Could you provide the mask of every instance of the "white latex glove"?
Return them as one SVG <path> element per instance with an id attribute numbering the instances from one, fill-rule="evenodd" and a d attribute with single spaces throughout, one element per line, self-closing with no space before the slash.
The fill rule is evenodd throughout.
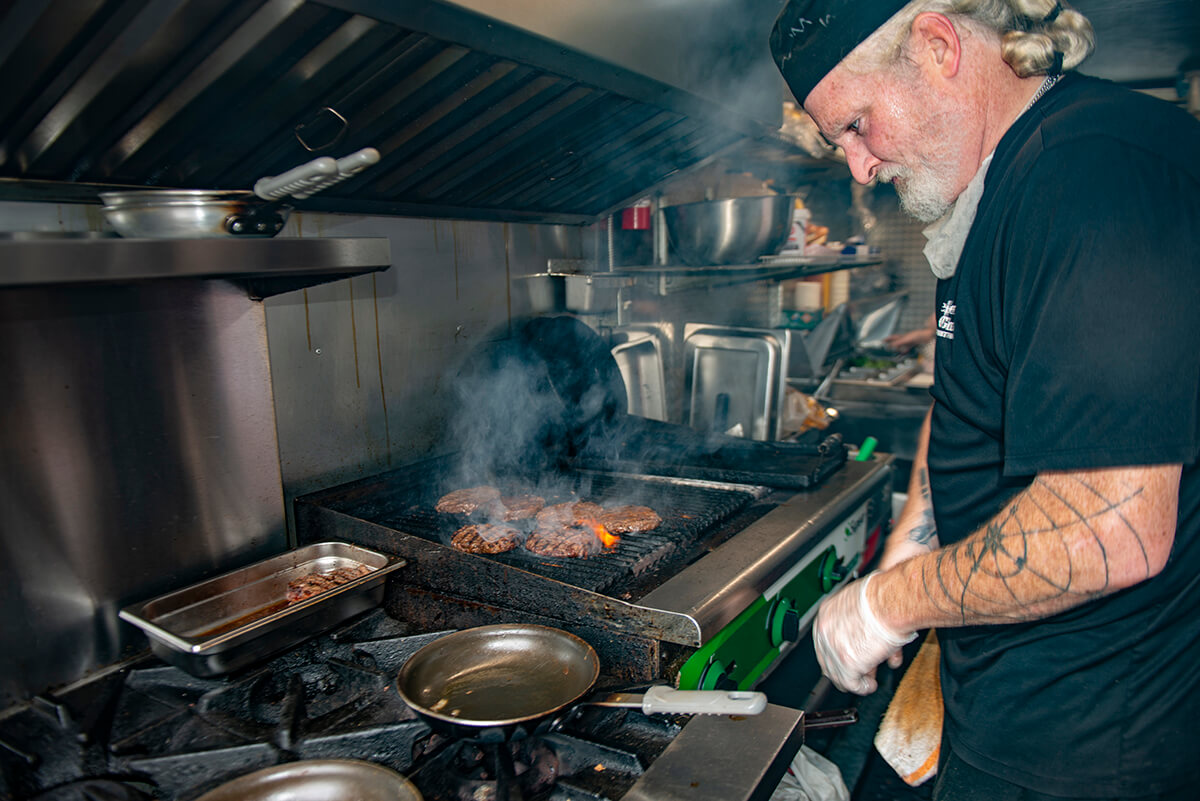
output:
<path id="1" fill-rule="evenodd" d="M 875 674 L 876 667 L 917 636 L 916 632 L 896 632 L 884 625 L 871 610 L 867 595 L 867 588 L 875 573 L 871 573 L 866 578 L 849 583 L 825 598 L 819 609 L 813 629 L 815 652 L 823 673 L 841 690 L 866 696 L 878 689 Z"/>

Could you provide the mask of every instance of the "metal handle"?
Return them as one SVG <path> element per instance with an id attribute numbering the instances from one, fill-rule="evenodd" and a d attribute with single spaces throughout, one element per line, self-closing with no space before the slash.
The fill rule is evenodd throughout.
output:
<path id="1" fill-rule="evenodd" d="M 802 721 L 805 731 L 846 726 L 858 722 L 858 712 L 856 708 L 850 708 L 841 710 L 814 712 L 806 712 Z"/>

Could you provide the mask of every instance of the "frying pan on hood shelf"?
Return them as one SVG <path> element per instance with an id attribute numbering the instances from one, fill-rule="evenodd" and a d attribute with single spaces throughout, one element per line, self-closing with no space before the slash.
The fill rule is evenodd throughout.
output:
<path id="1" fill-rule="evenodd" d="M 152 189 L 106 192 L 100 193 L 105 218 L 122 237 L 159 239 L 245 237 L 269 238 L 275 236 L 283 227 L 293 207 L 283 202 L 289 198 L 304 199 L 347 179 L 379 161 L 380 153 L 373 148 L 365 148 L 340 159 L 325 157 L 318 158 L 275 176 L 264 177 L 255 183 L 253 190 Z"/>

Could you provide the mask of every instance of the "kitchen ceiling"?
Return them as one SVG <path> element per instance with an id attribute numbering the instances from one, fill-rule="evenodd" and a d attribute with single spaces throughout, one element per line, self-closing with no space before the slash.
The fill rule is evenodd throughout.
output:
<path id="1" fill-rule="evenodd" d="M 367 146 L 378 148 L 383 160 L 365 172 L 298 205 L 303 208 L 364 213 L 583 223 L 620 207 L 672 174 L 705 162 L 745 139 L 796 150 L 779 135 L 781 79 L 768 58 L 765 33 L 779 0 L 648 0 L 643 4 L 556 0 L 17 0 L 0 10 L 0 70 L 7 82 L 0 100 L 0 198 L 94 200 L 102 186 L 248 189 L 258 177 L 277 174 L 319 155 L 341 156 Z"/>
<path id="2" fill-rule="evenodd" d="M 785 88 L 767 53 L 767 35 L 783 0 L 642 0 L 638 3 L 585 0 L 13 0 L 0 4 L 0 70 L 7 88 L 0 96 L 0 199 L 96 202 L 99 190 L 113 186 L 240 189 L 319 155 L 340 156 L 371 145 L 384 155 L 379 165 L 298 205 L 324 211 L 586 224 L 676 176 L 735 152 L 766 162 L 812 165 L 812 157 L 777 134 Z M 1098 49 L 1080 71 L 1170 96 L 1187 71 L 1200 69 L 1200 4 L 1194 0 L 1079 0 L 1075 4 L 1097 28 Z"/>

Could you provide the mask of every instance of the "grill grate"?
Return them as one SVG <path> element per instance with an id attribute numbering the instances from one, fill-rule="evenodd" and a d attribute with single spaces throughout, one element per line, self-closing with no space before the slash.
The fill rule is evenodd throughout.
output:
<path id="1" fill-rule="evenodd" d="M 518 548 L 506 553 L 480 556 L 594 592 L 605 592 L 624 579 L 641 574 L 668 556 L 695 543 L 701 535 L 740 510 L 754 498 L 753 492 L 677 481 L 580 471 L 529 481 L 502 477 L 490 483 L 506 495 L 532 493 L 544 497 L 548 505 L 572 501 L 594 501 L 606 509 L 627 504 L 650 506 L 663 519 L 659 527 L 649 532 L 623 534 L 616 547 L 585 559 L 546 557 Z M 370 493 L 351 490 L 338 498 L 323 499 L 322 506 L 448 546 L 452 536 L 461 526 L 481 520 L 464 515 L 437 513 L 434 508 L 438 499 L 448 492 L 480 483 L 431 478 L 429 472 L 403 469 L 373 479 Z M 531 531 L 532 519 L 508 524 Z M 414 479 L 412 472 L 420 472 L 421 480 Z"/>

